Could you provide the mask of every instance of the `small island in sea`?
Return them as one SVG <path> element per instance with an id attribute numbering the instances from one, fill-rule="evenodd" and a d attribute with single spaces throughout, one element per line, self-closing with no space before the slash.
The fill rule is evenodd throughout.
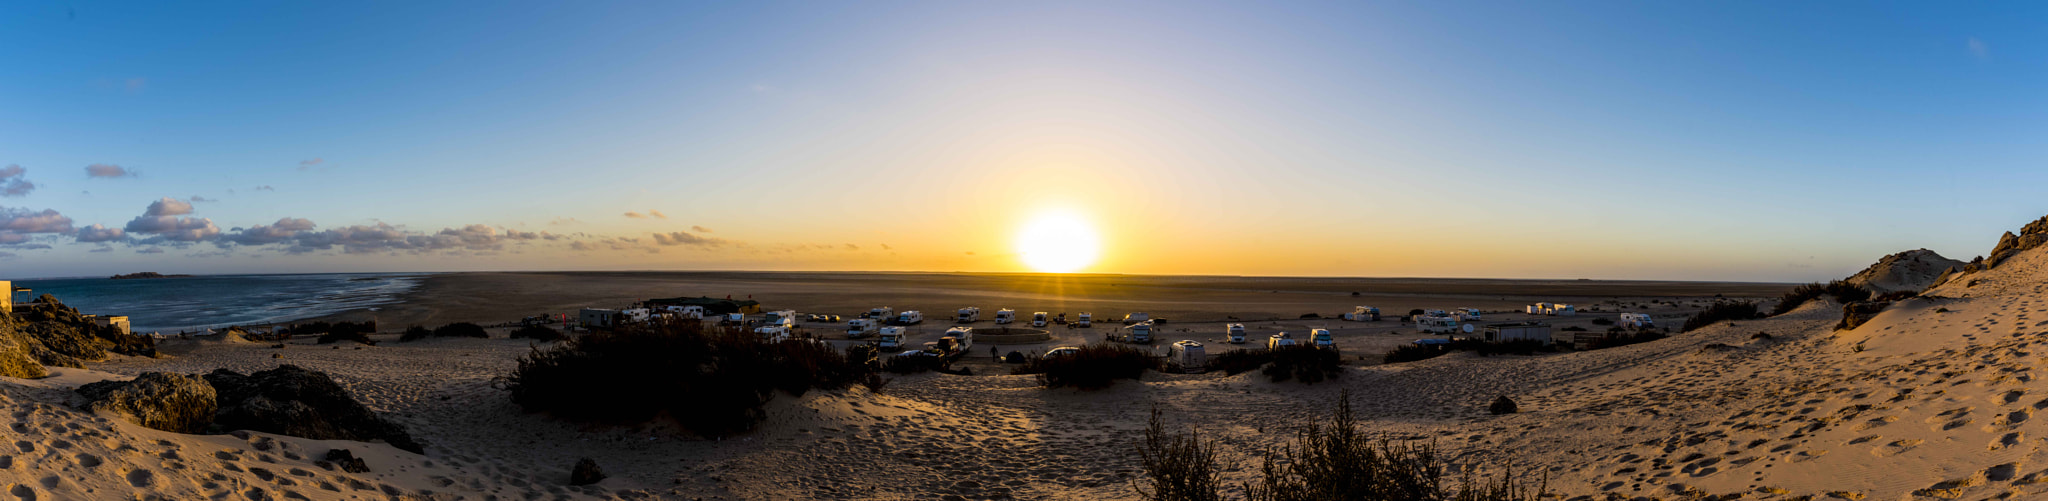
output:
<path id="1" fill-rule="evenodd" d="M 129 279 L 148 279 L 171 278 L 189 277 L 192 275 L 180 274 L 174 274 L 168 275 L 155 272 L 137 272 L 139 273 L 122 274 L 111 276 L 110 279 L 118 280 Z"/>

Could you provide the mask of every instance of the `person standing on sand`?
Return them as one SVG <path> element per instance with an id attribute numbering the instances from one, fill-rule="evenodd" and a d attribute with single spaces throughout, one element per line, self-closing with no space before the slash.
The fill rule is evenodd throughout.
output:
<path id="1" fill-rule="evenodd" d="M 991 353 L 993 360 L 999 363 L 1003 361 L 999 353 L 999 347 L 995 346 L 991 346 Z"/>

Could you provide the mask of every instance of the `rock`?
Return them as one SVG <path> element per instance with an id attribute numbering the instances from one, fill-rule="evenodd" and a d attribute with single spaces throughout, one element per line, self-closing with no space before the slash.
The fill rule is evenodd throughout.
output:
<path id="1" fill-rule="evenodd" d="M 352 452 L 346 449 L 331 449 L 326 454 L 324 459 L 334 464 L 342 470 L 351 473 L 365 473 L 370 471 L 363 459 L 354 456 Z"/>
<path id="2" fill-rule="evenodd" d="M 594 484 L 606 478 L 606 476 L 592 458 L 582 458 L 573 466 L 569 484 L 578 486 Z"/>
<path id="3" fill-rule="evenodd" d="M 20 337 L 14 328 L 14 323 L 0 316 L 0 376 L 28 379 L 41 378 L 49 375 L 44 367 L 31 352 L 30 343 Z"/>
<path id="4" fill-rule="evenodd" d="M 137 356 L 156 357 L 157 353 L 153 338 L 123 334 L 116 328 L 99 326 L 75 309 L 65 305 L 52 296 L 44 294 L 33 303 L 19 306 L 12 316 L 14 330 L 30 355 L 42 365 L 63 367 L 82 368 L 84 362 L 105 360 L 109 352 Z"/>
<path id="5" fill-rule="evenodd" d="M 1862 271 L 1844 280 L 1848 283 L 1865 287 L 1878 294 L 1883 294 L 1902 291 L 1919 292 L 1936 283 L 1953 270 L 1958 270 L 1969 264 L 1961 261 L 1949 259 L 1925 248 L 1901 252 L 1886 256 Z"/>
<path id="6" fill-rule="evenodd" d="M 276 368 L 245 375 L 222 368 L 204 376 L 216 391 L 219 408 L 214 423 L 225 430 L 249 430 L 314 439 L 367 441 L 382 440 L 397 448 L 423 454 L 423 447 L 412 439 L 403 427 L 383 419 L 355 400 L 326 374 L 290 365 L 281 365 Z"/>
<path id="7" fill-rule="evenodd" d="M 80 386 L 76 392 L 86 397 L 85 409 L 97 412 L 103 411 L 115 413 L 132 422 L 153 429 L 189 434 L 202 432 L 212 423 L 217 409 L 215 389 L 199 376 L 157 372 L 144 373 L 129 381 L 101 381 Z"/>
<path id="8" fill-rule="evenodd" d="M 1496 415 L 1510 414 L 1519 412 L 1517 404 L 1506 396 L 1500 396 L 1490 404 L 1488 409 L 1491 414 Z"/>
<path id="9" fill-rule="evenodd" d="M 1836 327 L 1836 330 L 1852 330 L 1873 318 L 1893 303 L 1886 301 L 1862 301 L 1844 304 L 1844 317 Z"/>

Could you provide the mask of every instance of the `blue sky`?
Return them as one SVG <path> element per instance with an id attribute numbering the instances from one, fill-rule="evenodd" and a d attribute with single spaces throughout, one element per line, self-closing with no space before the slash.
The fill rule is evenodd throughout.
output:
<path id="1" fill-rule="evenodd" d="M 198 273 L 482 269 L 784 269 L 1012 271 L 1022 269 L 1013 232 L 1050 209 L 1089 214 L 1106 247 L 1091 271 L 1140 273 L 1651 278 L 1802 281 L 1843 276 L 1889 252 L 1924 246 L 1963 259 L 1986 252 L 1999 234 L 2043 215 L 2044 75 L 2043 8 L 2028 4 L 1563 2 L 1091 3 L 209 3 L 19 3 L 0 8 L 0 167 L 18 165 L 33 189 L 0 199 L 1 217 L 68 220 L 68 228 L 19 222 L 0 241 L 0 275 L 92 275 L 145 270 Z M 77 228 L 199 227 L 198 218 L 218 229 L 82 238 Z M 162 221 L 138 221 L 154 201 L 189 202 Z M 132 177 L 87 177 L 89 165 L 119 166 Z"/>

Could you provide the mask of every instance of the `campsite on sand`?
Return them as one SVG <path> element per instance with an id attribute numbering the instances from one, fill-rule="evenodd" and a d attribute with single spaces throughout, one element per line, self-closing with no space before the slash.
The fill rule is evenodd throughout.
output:
<path id="1" fill-rule="evenodd" d="M 0 482 L 15 499 L 192 498 L 429 499 L 1136 499 L 1151 480 L 1136 450 L 1155 408 L 1169 431 L 1213 443 L 1223 497 L 1237 498 L 1259 478 L 1261 460 L 1347 399 L 1363 430 L 1376 438 L 1434 446 L 1444 466 L 1487 482 L 1506 478 L 1566 499 L 1949 499 L 2022 498 L 2048 493 L 2048 463 L 2033 414 L 2048 407 L 2048 389 L 2034 382 L 2048 309 L 2048 218 L 2004 239 L 1987 257 L 1963 264 L 1921 250 L 1888 256 L 1864 272 L 1830 285 L 1384 279 L 1263 279 L 1099 276 L 1066 277 L 886 274 L 452 274 L 433 277 L 401 305 L 325 318 L 338 333 L 350 321 L 375 320 L 374 333 L 275 336 L 232 330 L 214 336 L 163 340 L 148 348 L 116 345 L 53 300 L 16 305 L 1 335 L 0 404 L 13 421 L 0 462 Z M 1168 341 L 1200 339 L 1214 361 L 1237 346 L 1218 341 L 1224 324 L 1244 323 L 1260 332 L 1332 328 L 1338 354 L 1327 378 L 1278 378 L 1262 370 L 1147 371 L 1094 388 L 1046 387 L 1058 373 L 1012 374 L 1020 366 L 971 350 L 935 370 L 862 372 L 842 382 L 772 392 L 759 411 L 713 434 L 711 403 L 659 403 L 644 420 L 570 419 L 573 409 L 533 412 L 544 379 L 522 371 L 522 359 L 565 346 L 648 341 L 594 332 L 552 339 L 515 324 L 521 316 L 674 295 L 678 290 L 723 296 L 729 291 L 802 312 L 857 314 L 882 303 L 937 312 L 908 344 L 936 340 L 956 306 L 1095 314 L 1104 321 L 1087 329 L 1049 325 L 1050 340 L 1002 349 L 1042 350 L 1056 344 L 1121 347 L 1156 356 Z M 1630 343 L 1501 354 L 1467 346 L 1395 363 L 1385 353 L 1428 337 L 1400 318 L 1411 309 L 1480 309 L 1490 322 L 1542 321 L 1561 333 L 1576 325 L 1605 331 L 1621 313 L 1649 313 L 1660 334 Z M 581 381 L 572 390 L 619 401 L 665 402 L 664 391 L 706 391 L 625 378 Z M 836 323 L 804 328 L 828 340 L 734 341 L 775 353 L 827 356 L 866 344 L 838 336 Z M 1169 318 L 1152 346 L 1104 342 L 1134 310 Z M 1577 317 L 1534 316 L 1518 306 L 1543 301 L 1577 303 Z M 1389 313 L 1377 323 L 1326 318 L 1368 302 Z M 699 326 L 667 331 L 723 343 L 722 332 Z"/>

